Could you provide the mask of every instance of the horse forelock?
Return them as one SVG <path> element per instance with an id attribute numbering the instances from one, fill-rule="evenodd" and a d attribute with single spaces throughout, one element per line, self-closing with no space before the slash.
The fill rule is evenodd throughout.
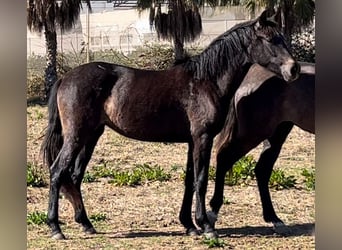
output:
<path id="1" fill-rule="evenodd" d="M 196 79 L 202 79 L 215 81 L 224 75 L 228 69 L 236 69 L 240 67 L 243 61 L 245 61 L 247 56 L 247 47 L 251 40 L 256 39 L 254 25 L 256 20 L 246 22 L 237 24 L 232 28 L 221 35 L 211 42 L 209 46 L 201 53 L 186 60 L 182 64 L 185 70 L 191 72 Z"/>

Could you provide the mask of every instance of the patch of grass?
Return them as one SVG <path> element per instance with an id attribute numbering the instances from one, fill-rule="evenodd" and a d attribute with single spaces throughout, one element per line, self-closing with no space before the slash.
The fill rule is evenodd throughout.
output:
<path id="1" fill-rule="evenodd" d="M 307 190 L 315 190 L 315 171 L 314 169 L 310 171 L 311 170 L 303 169 L 301 173 L 301 175 L 305 177 L 304 181 L 305 187 L 306 185 Z"/>
<path id="2" fill-rule="evenodd" d="M 44 179 L 44 174 L 42 170 L 34 164 L 32 162 L 28 162 L 27 165 L 27 186 L 36 187 L 43 187 L 47 185 L 47 184 Z"/>
<path id="3" fill-rule="evenodd" d="M 27 224 L 30 225 L 39 225 L 46 224 L 47 222 L 47 215 L 48 214 L 44 213 L 38 211 L 37 211 L 27 214 Z"/>
<path id="4" fill-rule="evenodd" d="M 273 188 L 277 190 L 288 189 L 294 187 L 296 183 L 296 179 L 293 175 L 287 176 L 286 176 L 284 171 L 279 169 L 275 170 L 273 170 L 270 178 L 269 185 L 270 188 Z"/>
<path id="5" fill-rule="evenodd" d="M 225 243 L 222 239 L 216 238 L 211 239 L 207 238 L 204 238 L 203 243 L 209 247 L 207 248 L 224 248 L 225 244 Z"/>
<path id="6" fill-rule="evenodd" d="M 135 186 L 140 185 L 144 182 L 150 182 L 159 181 L 161 182 L 170 180 L 171 176 L 171 174 L 170 173 L 166 173 L 164 169 L 157 165 L 151 166 L 148 164 L 143 164 L 141 165 L 136 165 L 136 167 L 131 171 L 112 171 L 112 172 L 110 177 L 113 178 L 108 182 L 120 186 Z"/>
<path id="7" fill-rule="evenodd" d="M 118 171 L 114 171 L 112 174 L 111 178 L 113 178 L 108 182 L 119 186 L 136 186 L 141 184 L 141 177 L 133 173 L 135 172 L 125 171 L 122 172 Z"/>
<path id="8" fill-rule="evenodd" d="M 100 213 L 96 213 L 98 214 L 93 214 L 89 216 L 89 219 L 93 222 L 98 222 L 105 221 L 107 218 L 106 214 Z"/>
<path id="9" fill-rule="evenodd" d="M 93 174 L 96 178 L 100 178 L 113 177 L 113 173 L 114 174 L 112 169 L 107 168 L 106 163 L 105 163 L 102 165 L 94 166 L 93 169 Z"/>

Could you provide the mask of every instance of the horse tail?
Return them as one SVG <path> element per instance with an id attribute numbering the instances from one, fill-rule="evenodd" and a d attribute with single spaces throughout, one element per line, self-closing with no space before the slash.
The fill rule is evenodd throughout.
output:
<path id="1" fill-rule="evenodd" d="M 51 90 L 48 105 L 48 124 L 47 131 L 44 138 L 41 149 L 43 153 L 43 160 L 44 164 L 47 163 L 48 167 L 51 167 L 59 152 L 63 144 L 63 140 L 61 123 L 57 103 L 57 91 L 62 81 L 61 79 L 56 81 Z"/>
<path id="2" fill-rule="evenodd" d="M 229 143 L 232 138 L 234 131 L 235 133 L 237 122 L 237 118 L 236 114 L 234 98 L 231 99 L 229 107 L 224 126 L 220 133 L 217 135 L 215 146 L 216 152 L 219 152 L 216 150 L 220 150 L 220 148 L 224 147 Z"/>

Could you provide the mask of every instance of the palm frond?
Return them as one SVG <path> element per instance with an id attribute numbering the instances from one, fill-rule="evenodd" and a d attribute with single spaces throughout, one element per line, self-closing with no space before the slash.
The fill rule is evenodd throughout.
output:
<path id="1" fill-rule="evenodd" d="M 294 11 L 296 16 L 296 20 L 298 20 L 298 26 L 302 26 L 306 27 L 308 25 L 312 23 L 315 15 L 315 2 L 312 0 L 296 0 L 295 3 L 294 7 Z"/>
<path id="2" fill-rule="evenodd" d="M 82 2 L 84 1 L 87 5 L 88 8 L 91 12 L 91 5 L 90 0 L 62 0 L 60 3 L 55 0 L 29 0 L 27 11 L 27 25 L 31 31 L 38 31 L 40 34 L 44 29 L 48 29 L 50 31 L 55 31 L 56 27 L 60 27 L 62 31 L 71 29 L 79 17 L 80 11 L 82 8 Z"/>

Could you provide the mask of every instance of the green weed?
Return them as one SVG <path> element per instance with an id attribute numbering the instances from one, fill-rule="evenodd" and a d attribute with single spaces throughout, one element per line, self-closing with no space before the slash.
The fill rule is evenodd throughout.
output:
<path id="1" fill-rule="evenodd" d="M 34 211 L 36 212 L 30 213 L 27 216 L 27 224 L 29 225 L 33 225 L 33 224 L 37 225 L 46 224 L 47 222 L 47 215 L 48 214 L 44 213 L 38 211 Z"/>
<path id="2" fill-rule="evenodd" d="M 87 170 L 83 178 L 83 182 L 86 183 L 96 182 L 97 180 L 97 176 L 88 172 Z"/>
<path id="3" fill-rule="evenodd" d="M 310 171 L 306 169 L 303 169 L 301 173 L 301 175 L 305 177 L 304 182 L 305 185 L 308 190 L 315 190 L 315 171 L 314 169 Z"/>
<path id="4" fill-rule="evenodd" d="M 161 181 L 159 182 L 167 181 L 171 178 L 171 174 L 164 171 L 164 169 L 157 165 L 151 167 L 149 164 L 144 164 L 142 165 L 136 165 L 136 166 L 133 170 L 129 171 L 112 171 L 110 178 L 111 177 L 112 178 L 109 182 L 119 186 L 127 186 L 125 185 L 132 186 L 140 185 L 144 182 L 148 182 Z"/>
<path id="5" fill-rule="evenodd" d="M 229 205 L 231 202 L 228 198 L 224 197 L 223 200 L 223 204 L 225 205 Z"/>
<path id="6" fill-rule="evenodd" d="M 296 183 L 296 179 L 293 175 L 287 176 L 286 176 L 284 171 L 279 169 L 275 170 L 274 169 L 271 175 L 269 183 L 269 187 L 272 188 L 277 189 L 275 190 L 288 189 L 294 187 Z"/>
<path id="7" fill-rule="evenodd" d="M 225 184 L 232 186 L 234 185 L 243 184 L 247 184 L 251 181 L 249 180 L 255 179 L 255 175 L 254 170 L 255 170 L 256 162 L 251 155 L 247 155 L 247 156 L 242 157 L 239 161 L 234 164 L 232 168 L 227 174 L 225 178 Z"/>
<path id="8" fill-rule="evenodd" d="M 111 177 L 113 175 L 113 171 L 111 169 L 107 168 L 107 167 L 106 163 L 103 163 L 103 165 L 98 165 L 93 167 L 92 169 L 93 175 L 97 178 L 102 178 Z"/>
<path id="9" fill-rule="evenodd" d="M 30 162 L 28 162 L 27 165 L 27 186 L 36 187 L 43 187 L 47 185 L 43 177 L 44 175 L 43 171 L 34 164 Z"/>
<path id="10" fill-rule="evenodd" d="M 216 238 L 204 238 L 203 243 L 209 247 L 207 248 L 224 248 L 225 244 L 225 243 L 222 239 Z"/>
<path id="11" fill-rule="evenodd" d="M 99 222 L 104 221 L 108 218 L 107 217 L 105 214 L 101 213 L 96 213 L 98 214 L 93 214 L 89 216 L 90 220 L 92 220 L 94 222 Z"/>

